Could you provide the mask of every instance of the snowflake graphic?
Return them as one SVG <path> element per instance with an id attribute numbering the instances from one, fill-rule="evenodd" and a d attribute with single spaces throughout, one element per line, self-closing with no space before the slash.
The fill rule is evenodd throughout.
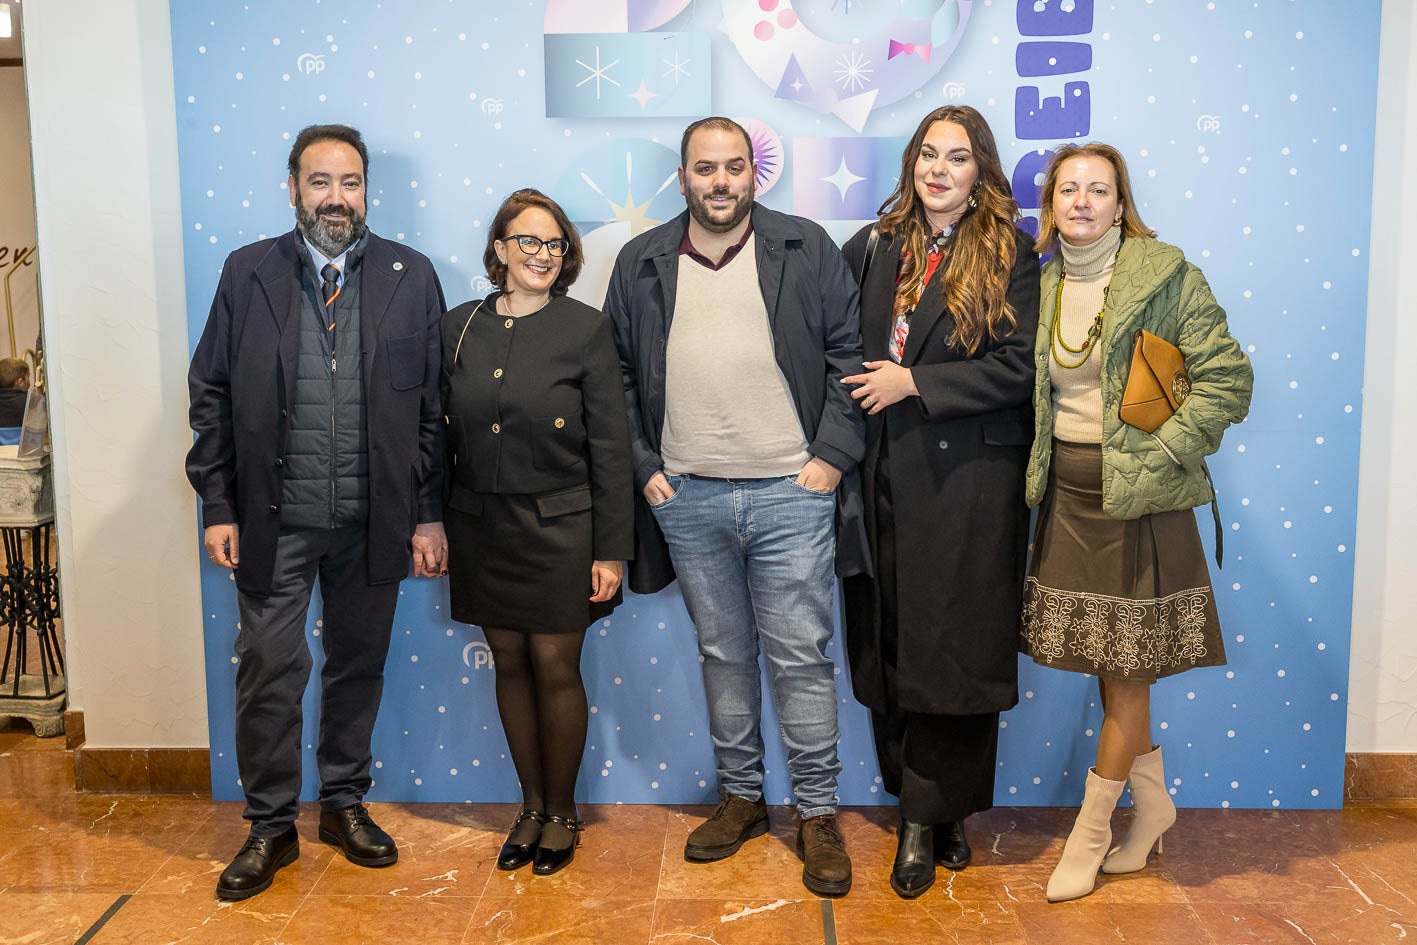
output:
<path id="1" fill-rule="evenodd" d="M 669 70 L 662 74 L 666 77 L 673 75 L 675 85 L 678 86 L 681 76 L 687 79 L 691 77 L 686 68 L 688 64 L 692 63 L 693 59 L 684 59 L 681 63 L 679 55 L 679 51 L 675 49 L 673 62 L 667 59 L 661 59 L 664 65 L 669 66 Z"/>
<path id="2" fill-rule="evenodd" d="M 607 82 L 619 88 L 620 83 L 609 76 L 608 71 L 615 66 L 619 64 L 621 60 L 617 59 L 603 66 L 599 63 L 601 52 L 598 45 L 595 49 L 595 63 L 594 67 L 578 59 L 576 63 L 588 71 L 588 75 L 575 85 L 578 88 L 585 85 L 589 82 L 594 81 L 597 101 L 601 99 L 601 80 Z"/>
<path id="3" fill-rule="evenodd" d="M 845 52 L 837 61 L 837 68 L 833 73 L 838 77 L 836 81 L 841 84 L 844 90 L 854 93 L 871 84 L 871 76 L 874 70 L 869 67 L 872 61 L 855 49 Z"/>

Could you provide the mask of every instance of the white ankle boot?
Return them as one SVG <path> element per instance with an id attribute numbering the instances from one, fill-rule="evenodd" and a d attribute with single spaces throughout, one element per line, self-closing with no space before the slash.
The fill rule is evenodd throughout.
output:
<path id="1" fill-rule="evenodd" d="M 1082 807 L 1064 847 L 1061 859 L 1051 876 L 1047 888 L 1047 899 L 1053 903 L 1084 897 L 1093 891 L 1098 870 L 1111 845 L 1110 818 L 1126 782 L 1103 779 L 1089 768 Z"/>
<path id="2" fill-rule="evenodd" d="M 1174 824 L 1176 817 L 1175 807 L 1165 783 L 1161 748 L 1157 745 L 1152 751 L 1135 759 L 1129 775 L 1134 816 L 1125 839 L 1106 856 L 1101 871 L 1108 874 L 1128 873 L 1143 869 L 1153 845 L 1160 854 L 1162 834 Z"/>

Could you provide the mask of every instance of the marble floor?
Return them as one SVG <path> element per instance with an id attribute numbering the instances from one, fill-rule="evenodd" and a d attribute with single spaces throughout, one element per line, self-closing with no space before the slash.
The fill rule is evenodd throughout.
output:
<path id="1" fill-rule="evenodd" d="M 401 862 L 383 871 L 356 868 L 315 839 L 315 810 L 301 813 L 302 855 L 265 893 L 240 905 L 221 904 L 212 895 L 216 877 L 245 836 L 239 805 L 181 796 L 72 794 L 72 760 L 59 738 L 41 741 L 17 730 L 0 731 L 0 945 L 216 943 L 220 945 L 562 943 L 769 945 L 856 945 L 916 942 L 970 943 L 1204 945 L 1417 942 L 1417 805 L 1357 805 L 1341 812 L 1185 811 L 1166 839 L 1166 853 L 1139 874 L 1102 878 L 1094 895 L 1072 903 L 1048 904 L 1042 891 L 1073 814 L 1063 810 L 999 808 L 970 822 L 975 864 L 958 875 L 942 870 L 936 886 L 914 903 L 897 899 L 886 883 L 895 843 L 887 812 L 867 808 L 847 809 L 842 817 L 857 878 L 849 896 L 826 903 L 802 888 L 786 810 L 774 810 L 774 831 L 718 864 L 689 864 L 681 857 L 683 839 L 707 808 L 600 806 L 581 810 L 590 824 L 574 865 L 552 878 L 495 871 L 492 861 L 513 808 L 503 805 L 370 805 L 375 817 L 400 841 Z"/>

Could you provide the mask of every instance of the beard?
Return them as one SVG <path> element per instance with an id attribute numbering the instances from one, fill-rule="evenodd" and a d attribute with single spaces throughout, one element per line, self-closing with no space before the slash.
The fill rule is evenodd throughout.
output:
<path id="1" fill-rule="evenodd" d="M 325 205 L 311 209 L 305 206 L 297 189 L 296 198 L 297 224 L 300 231 L 311 244 L 329 259 L 335 258 L 364 236 L 367 231 L 365 215 L 349 207 L 337 208 Z M 334 213 L 340 215 L 338 219 L 326 219 L 321 213 Z"/>
<path id="2" fill-rule="evenodd" d="M 712 233 L 726 233 L 738 226 L 748 215 L 751 211 L 753 200 L 753 190 L 749 189 L 747 193 L 736 197 L 728 217 L 716 216 L 706 201 L 710 196 L 732 196 L 728 191 L 715 191 L 702 197 L 690 189 L 687 195 L 687 204 L 690 215 L 702 228 Z"/>

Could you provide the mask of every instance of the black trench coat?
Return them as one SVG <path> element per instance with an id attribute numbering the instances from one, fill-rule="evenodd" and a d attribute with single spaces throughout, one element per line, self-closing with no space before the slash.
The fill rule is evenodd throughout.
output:
<path id="1" fill-rule="evenodd" d="M 856 698 L 871 710 L 956 715 L 1004 711 L 1017 703 L 1017 652 L 1029 513 L 1024 501 L 1025 470 L 1033 434 L 1034 337 L 1037 331 L 1040 269 L 1029 235 L 1017 231 L 1018 248 L 1007 296 L 1017 319 L 1017 329 L 966 357 L 949 341 L 952 325 L 937 271 L 912 316 L 903 364 L 911 370 L 920 393 L 867 418 L 867 454 L 861 466 L 866 524 L 873 560 L 878 536 L 887 528 L 894 533 L 898 571 L 892 574 L 860 575 L 843 580 L 848 650 Z M 882 236 L 861 287 L 862 332 L 866 361 L 886 361 L 900 246 Z M 887 706 L 887 663 L 882 657 L 878 581 L 896 581 L 899 617 L 894 706 Z M 893 521 L 876 521 L 875 482 L 883 435 L 887 434 Z M 870 226 L 849 240 L 844 250 L 853 273 L 860 273 Z"/>

